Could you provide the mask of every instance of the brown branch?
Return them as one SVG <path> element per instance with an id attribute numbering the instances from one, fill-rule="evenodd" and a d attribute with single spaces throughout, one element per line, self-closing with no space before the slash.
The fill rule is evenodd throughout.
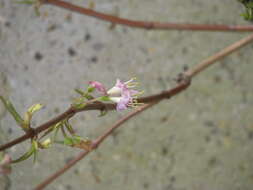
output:
<path id="1" fill-rule="evenodd" d="M 40 190 L 44 188 L 52 182 L 58 177 L 64 173 L 73 166 L 79 161 L 91 152 L 89 151 L 84 151 L 80 153 L 75 157 L 75 158 L 68 162 L 68 164 L 67 164 L 62 168 L 44 181 L 40 184 L 33 189 L 35 190 Z"/>
<path id="2" fill-rule="evenodd" d="M 91 9 L 86 8 L 75 5 L 64 1 L 58 0 L 40 0 L 42 4 L 46 4 L 51 5 L 72 11 L 81 14 L 89 16 L 115 24 L 124 25 L 129 27 L 146 29 L 167 30 L 188 30 L 197 31 L 195 30 L 202 31 L 219 31 L 242 32 L 246 32 L 253 31 L 253 26 L 251 25 L 240 26 L 234 25 L 215 25 L 201 24 L 175 23 L 167 23 L 143 21 L 133 20 L 118 17 L 103 13 L 98 12 Z"/>
<path id="3" fill-rule="evenodd" d="M 242 39 L 227 47 L 222 50 L 216 54 L 212 56 L 211 56 L 204 60 L 200 63 L 194 68 L 190 70 L 188 70 L 185 74 L 191 78 L 207 68 L 208 67 L 215 63 L 215 62 L 228 55 L 232 53 L 242 47 L 248 44 L 253 41 L 253 34 Z"/>
<path id="4" fill-rule="evenodd" d="M 89 104 L 81 110 L 76 111 L 71 108 L 70 108 L 66 111 L 55 118 L 39 126 L 33 130 L 33 133 L 28 133 L 10 142 L 0 146 L 0 151 L 2 151 L 15 145 L 35 136 L 39 133 L 47 129 L 53 125 L 64 119 L 73 117 L 77 112 L 91 110 L 100 110 L 104 109 L 111 110 L 115 109 L 116 105 L 114 104 L 107 104 L 96 102 L 97 103 Z M 253 41 L 253 34 L 249 36 L 238 41 L 224 49 L 212 56 L 203 61 L 195 67 L 192 69 L 187 71 L 185 74 L 191 78 L 211 65 L 215 62 L 234 52 L 235 51 Z M 138 102 L 144 103 L 153 102 L 153 101 L 171 97 L 171 90 L 167 90 L 158 94 L 140 98 L 139 97 Z M 173 89 L 175 90 L 177 87 Z"/>
<path id="5" fill-rule="evenodd" d="M 24 141 L 37 135 L 41 132 L 46 130 L 64 119 L 73 117 L 76 113 L 83 111 L 92 110 L 104 110 L 102 109 L 112 110 L 116 108 L 116 104 L 107 104 L 100 102 L 96 102 L 91 104 L 87 104 L 83 109 L 77 110 L 76 110 L 72 107 L 71 107 L 63 113 L 43 124 L 34 129 L 32 133 L 27 133 L 24 135 L 10 142 L 0 146 L 0 151 L 4 150 Z M 152 102 L 156 100 L 161 100 L 165 98 L 168 98 L 174 95 L 174 94 L 181 86 L 179 85 L 171 90 L 167 91 L 151 96 L 149 96 L 137 99 L 137 101 L 141 103 L 145 103 Z"/>

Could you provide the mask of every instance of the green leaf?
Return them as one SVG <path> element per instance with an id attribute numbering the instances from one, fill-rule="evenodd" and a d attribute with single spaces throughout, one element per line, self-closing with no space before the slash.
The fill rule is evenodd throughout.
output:
<path id="1" fill-rule="evenodd" d="M 35 104 L 28 108 L 28 110 L 25 114 L 24 118 L 24 122 L 23 122 L 22 126 L 25 130 L 29 129 L 31 120 L 34 113 L 40 110 L 43 106 L 44 105 L 37 103 L 39 104 Z"/>
<path id="2" fill-rule="evenodd" d="M 29 150 L 19 158 L 15 160 L 12 161 L 12 163 L 17 163 L 23 161 L 27 159 L 34 154 L 36 154 L 38 149 L 38 145 L 36 141 L 35 142 L 33 139 L 32 144 Z M 36 158 L 36 155 L 34 155 L 34 162 Z"/>
<path id="3" fill-rule="evenodd" d="M 81 141 L 86 140 L 81 137 L 76 135 L 72 137 L 65 137 L 64 140 L 64 145 L 72 146 L 76 144 L 79 144 Z"/>
<path id="4" fill-rule="evenodd" d="M 2 96 L 0 96 L 0 98 L 5 107 L 10 113 L 13 117 L 17 123 L 18 125 L 22 126 L 24 121 L 18 113 L 11 102 L 8 100 L 7 100 Z"/>
<path id="5" fill-rule="evenodd" d="M 110 100 L 109 96 L 103 96 L 96 99 L 99 99 L 97 100 L 104 101 L 110 101 Z"/>
<path id="6" fill-rule="evenodd" d="M 35 3 L 37 1 L 33 0 L 23 0 L 21 1 L 16 1 L 16 3 L 21 4 L 26 4 L 30 5 Z"/>
<path id="7" fill-rule="evenodd" d="M 38 142 L 34 140 L 32 142 L 32 146 L 34 151 L 33 152 L 34 157 L 33 158 L 33 162 L 35 163 L 37 159 L 38 149 Z"/>
<path id="8" fill-rule="evenodd" d="M 43 108 L 43 105 L 39 103 L 32 105 L 28 110 L 29 114 L 31 114 L 31 115 L 35 113 L 35 112 L 41 110 L 39 109 Z"/>
<path id="9" fill-rule="evenodd" d="M 80 103 L 76 104 L 72 104 L 73 107 L 78 110 L 81 109 L 83 109 L 86 105 L 86 103 Z"/>
<path id="10" fill-rule="evenodd" d="M 90 86 L 89 86 L 87 90 L 89 92 L 87 93 L 91 93 L 96 89 L 94 87 Z"/>
<path id="11" fill-rule="evenodd" d="M 64 145 L 72 146 L 74 144 L 73 139 L 69 137 L 65 137 L 64 140 Z"/>
<path id="12" fill-rule="evenodd" d="M 253 8 L 253 2 L 249 2 L 247 5 L 248 8 Z"/>
<path id="13" fill-rule="evenodd" d="M 15 160 L 12 161 L 12 163 L 17 163 L 25 160 L 29 158 L 34 152 L 34 151 L 31 147 L 31 149 L 19 158 Z"/>
<path id="14" fill-rule="evenodd" d="M 75 91 L 83 97 L 87 99 L 88 100 L 92 99 L 93 97 L 88 93 L 90 93 L 89 89 L 87 92 L 85 92 L 79 89 L 75 89 Z"/>
<path id="15" fill-rule="evenodd" d="M 74 89 L 76 92 L 82 96 L 86 95 L 85 94 L 85 92 L 80 89 L 76 89 L 78 88 Z"/>

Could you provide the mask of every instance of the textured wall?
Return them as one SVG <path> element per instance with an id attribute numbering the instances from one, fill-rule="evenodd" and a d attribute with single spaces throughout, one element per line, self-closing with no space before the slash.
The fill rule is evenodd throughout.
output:
<path id="1" fill-rule="evenodd" d="M 192 190 L 196 189 L 207 190 L 251 190 L 253 185 L 252 147 L 253 143 L 253 97 L 252 74 L 253 46 L 249 45 L 223 60 L 194 79 L 192 86 L 185 92 L 169 101 L 165 101 L 128 122 L 111 137 L 98 149 L 47 188 L 53 190 L 99 190 L 103 189 L 140 190 L 148 189 L 165 190 Z M 0 22 L 0 92 L 13 101 L 19 112 L 23 113 L 31 105 L 38 102 L 45 104 L 46 108 L 36 115 L 33 122 L 35 126 L 65 110 L 75 95 L 72 89 L 86 86 L 89 80 L 103 81 L 109 88 L 119 78 L 126 80 L 134 76 L 138 77 L 146 96 L 174 86 L 173 79 L 186 64 L 190 67 L 223 48 L 249 34 L 228 33 L 161 31 L 148 31 L 118 26 L 111 31 L 110 24 L 53 7 L 46 6 L 41 8 L 41 17 L 36 17 L 32 7 L 16 4 L 9 0 L 0 0 L 0 16 L 8 21 L 8 24 Z M 201 23 L 246 24 L 239 15 L 244 10 L 236 0 L 165 0 L 105 0 L 96 2 L 96 10 L 133 19 Z M 48 150 L 40 151 L 37 164 L 33 164 L 31 159 L 13 166 L 13 173 L 7 178 L 1 177 L 0 186 L 9 190 L 30 189 L 61 167 L 80 151 L 57 145 Z M 71 121 L 81 136 L 92 138 L 98 136 L 124 113 L 109 113 L 105 118 L 97 118 L 98 112 L 89 112 L 80 114 Z M 1 131 L 0 142 L 3 143 L 23 134 L 0 104 L 0 127 Z M 17 157 L 30 147 L 27 142 L 7 150 L 13 157 Z M 89 1 L 73 0 L 78 4 L 87 5 Z"/>

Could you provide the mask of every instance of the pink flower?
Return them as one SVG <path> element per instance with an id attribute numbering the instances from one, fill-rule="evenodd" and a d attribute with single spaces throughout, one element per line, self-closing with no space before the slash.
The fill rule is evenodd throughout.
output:
<path id="1" fill-rule="evenodd" d="M 100 83 L 96 81 L 91 81 L 90 84 L 91 85 L 104 95 L 108 96 L 109 99 L 114 102 L 117 103 L 117 108 L 116 106 L 117 111 L 119 111 L 127 109 L 128 106 L 134 106 L 134 100 L 140 92 L 136 90 L 130 89 L 136 87 L 137 83 L 136 82 L 132 82 L 136 79 L 132 79 L 126 82 L 121 82 L 121 80 L 117 79 L 115 86 L 114 86 L 110 89 L 107 91 L 106 91 L 104 86 Z"/>

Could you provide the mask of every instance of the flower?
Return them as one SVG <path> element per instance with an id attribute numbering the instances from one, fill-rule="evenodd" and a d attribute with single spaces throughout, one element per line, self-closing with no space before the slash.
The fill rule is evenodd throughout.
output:
<path id="1" fill-rule="evenodd" d="M 110 89 L 107 91 L 106 91 L 104 86 L 100 83 L 96 81 L 93 81 L 89 82 L 90 85 L 109 98 L 109 100 L 113 101 L 113 102 L 117 103 L 116 110 L 119 111 L 127 109 L 128 106 L 133 107 L 137 104 L 136 100 L 137 96 L 141 93 L 139 91 L 131 89 L 132 88 L 136 87 L 137 83 L 133 81 L 136 79 L 134 78 L 132 78 L 132 79 L 126 82 L 122 82 L 121 80 L 117 79 L 116 82 L 115 86 L 114 86 Z"/>

